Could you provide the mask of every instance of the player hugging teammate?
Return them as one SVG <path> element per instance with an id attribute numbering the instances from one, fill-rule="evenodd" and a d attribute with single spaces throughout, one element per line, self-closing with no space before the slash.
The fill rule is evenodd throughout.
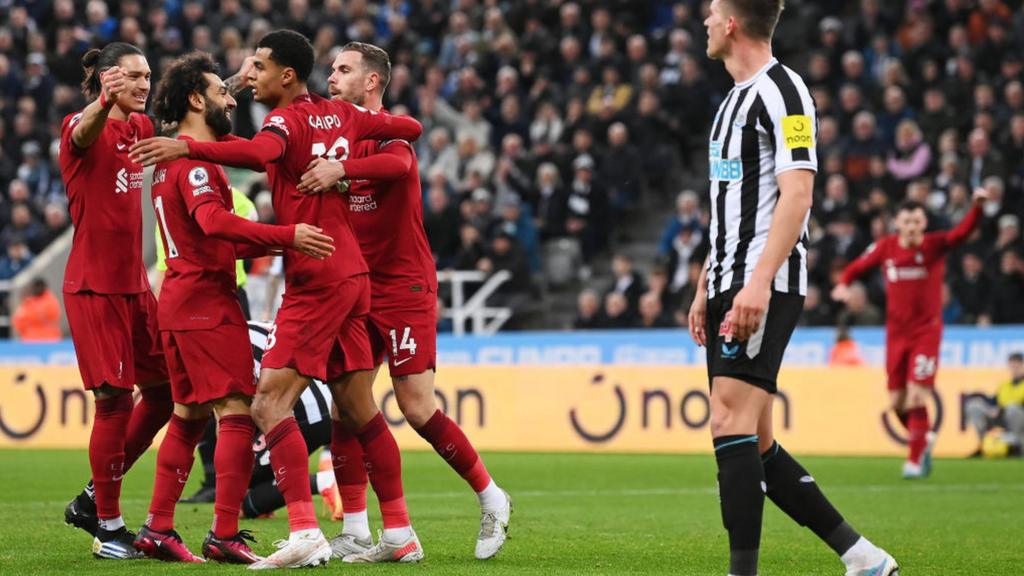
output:
<path id="1" fill-rule="evenodd" d="M 160 338 L 140 255 L 140 230 L 134 231 L 132 251 L 111 249 L 134 258 L 121 264 L 119 288 L 134 290 L 122 299 L 140 318 L 125 327 L 125 347 L 155 367 L 142 381 L 171 379 L 171 393 L 142 395 L 162 400 L 162 418 L 146 418 L 153 430 L 125 434 L 124 425 L 132 404 L 130 395 L 114 395 L 120 440 L 138 438 L 143 450 L 175 406 L 167 436 L 160 449 L 150 516 L 136 538 L 112 519 L 107 476 L 119 481 L 128 460 L 116 452 L 93 466 L 98 504 L 92 504 L 91 487 L 68 505 L 67 521 L 95 532 L 97 557 L 131 559 L 144 554 L 167 561 L 200 562 L 174 530 L 174 509 L 193 461 L 193 453 L 212 414 L 220 421 L 215 461 L 217 491 L 213 526 L 202 547 L 205 558 L 263 569 L 323 565 L 333 556 L 348 562 L 417 562 L 424 554 L 403 498 L 399 449 L 371 394 L 377 368 L 387 355 L 399 405 L 415 428 L 466 480 L 480 498 L 481 522 L 475 556 L 491 559 L 503 546 L 512 506 L 458 426 L 437 409 L 434 399 L 436 284 L 430 250 L 423 232 L 418 173 L 411 143 L 423 130 L 418 121 L 381 112 L 380 100 L 391 72 L 386 52 L 372 45 L 350 45 L 341 51 L 348 64 L 335 64 L 332 86 L 348 85 L 348 95 L 331 100 L 309 93 L 305 85 L 314 64 L 312 46 L 301 34 L 282 30 L 264 36 L 238 76 L 222 82 L 209 54 L 193 53 L 176 60 L 161 83 L 155 109 L 160 120 L 178 126 L 178 138 L 153 137 L 153 123 L 142 115 L 148 91 L 148 68 L 136 49 L 125 44 L 111 49 L 99 72 L 131 64 L 138 88 L 131 94 L 132 109 L 116 113 L 127 121 L 111 139 L 124 154 L 115 157 L 141 189 L 141 166 L 155 165 L 153 199 L 169 268 L 159 304 Z M 344 496 L 345 530 L 329 543 L 315 520 L 309 486 L 305 444 L 291 409 L 312 378 L 327 382 L 333 397 L 334 473 Z M 286 294 L 268 338 L 258 382 L 253 382 L 253 363 L 246 327 L 234 289 L 234 259 L 264 253 L 267 248 L 285 249 Z M 253 469 L 252 441 L 257 426 L 264 432 L 275 482 L 287 505 L 291 536 L 263 560 L 249 548 L 250 535 L 238 528 L 239 507 Z M 230 214 L 230 186 L 220 164 L 267 171 L 278 225 L 259 224 Z M 79 123 L 92 140 L 125 88 L 120 68 L 85 114 L 66 120 L 66 138 L 80 156 L 91 142 L 73 130 Z M 251 141 L 229 135 L 233 87 L 253 88 L 255 99 L 271 109 L 261 130 Z M 360 225 L 357 242 L 346 197 L 334 183 L 348 177 L 356 194 L 377 197 L 378 210 Z M 384 530 L 378 543 L 371 538 L 365 505 L 368 479 L 380 501 Z M 96 292 L 100 284 L 80 281 L 85 266 L 69 264 L 69 287 Z M 110 387 L 110 374 L 86 377 L 87 361 L 80 361 L 87 387 Z M 386 220 L 408 223 L 411 235 L 380 234 Z M 119 372 L 116 384 L 127 389 L 138 379 L 133 364 L 125 378 Z M 65 170 L 75 215 L 75 169 Z M 299 186 L 318 177 L 331 177 L 330 186 Z M 138 195 L 128 194 L 128 213 L 140 210 Z M 75 338 L 80 356 L 94 339 Z M 341 173 L 316 172 L 328 162 Z M 360 94 L 352 79 L 365 81 Z"/>

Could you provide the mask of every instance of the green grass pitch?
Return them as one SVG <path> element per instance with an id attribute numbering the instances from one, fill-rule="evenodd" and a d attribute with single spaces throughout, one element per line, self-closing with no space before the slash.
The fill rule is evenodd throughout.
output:
<path id="1" fill-rule="evenodd" d="M 497 558 L 482 564 L 472 557 L 478 519 L 476 500 L 464 483 L 433 453 L 414 452 L 403 454 L 406 494 L 413 520 L 425 548 L 426 560 L 417 566 L 350 566 L 335 562 L 323 570 L 359 574 L 435 574 L 512 575 L 627 574 L 724 575 L 727 567 L 727 539 L 720 522 L 712 456 L 614 455 L 492 453 L 484 456 L 494 476 L 512 494 L 515 506 L 508 544 Z M 1020 525 L 1024 517 L 1024 461 L 992 461 L 938 460 L 932 479 L 908 482 L 899 478 L 900 462 L 891 458 L 807 458 L 801 459 L 853 526 L 898 557 L 904 576 L 943 575 L 1003 575 L 1024 573 Z M 62 524 L 62 507 L 81 487 L 88 470 L 86 451 L 0 450 L 0 574 L 22 576 L 33 574 L 241 574 L 244 567 L 217 565 L 176 565 L 147 560 L 123 563 L 93 560 L 87 535 Z M 842 575 L 842 565 L 825 545 L 766 502 L 760 575 Z M 150 451 L 127 477 L 123 492 L 123 512 L 133 530 L 144 520 L 151 489 L 155 452 Z M 176 525 L 193 551 L 198 552 L 210 521 L 213 505 L 180 505 Z M 281 512 L 273 519 L 242 522 L 258 536 L 257 552 L 268 553 L 274 540 L 286 536 L 287 520 Z M 330 538 L 339 528 L 323 517 L 320 524 Z M 371 496 L 371 523 L 380 525 Z M 198 471 L 185 492 L 194 490 Z"/>

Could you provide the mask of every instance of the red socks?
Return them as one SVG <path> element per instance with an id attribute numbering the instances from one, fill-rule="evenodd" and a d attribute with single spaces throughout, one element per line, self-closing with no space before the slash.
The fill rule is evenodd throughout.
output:
<path id="1" fill-rule="evenodd" d="M 270 460 L 278 487 L 286 502 L 291 532 L 318 528 L 309 480 L 309 460 L 306 444 L 294 417 L 288 417 L 268 432 L 266 438 L 270 452 Z"/>
<path id="2" fill-rule="evenodd" d="M 909 433 L 908 439 L 909 455 L 909 461 L 915 464 L 919 464 L 921 459 L 922 454 L 927 444 L 927 433 L 930 428 L 928 413 L 926 407 L 920 407 L 907 410 L 907 426 Z"/>
<path id="3" fill-rule="evenodd" d="M 342 500 L 344 513 L 350 514 L 366 511 L 366 489 L 368 476 L 364 460 L 363 448 L 356 436 L 341 422 L 332 420 L 333 428 L 332 439 L 330 447 L 334 472 Z"/>
<path id="4" fill-rule="evenodd" d="M 220 418 L 217 442 L 214 458 L 216 473 L 216 490 L 213 525 L 211 529 L 217 538 L 226 539 L 234 537 L 238 531 L 238 521 L 241 505 L 252 475 L 255 456 L 252 447 L 255 430 L 255 424 L 249 415 L 227 415 Z"/>
<path id="5" fill-rule="evenodd" d="M 401 459 L 397 444 L 382 414 L 378 412 L 368 423 L 355 433 L 364 452 L 364 459 L 370 482 L 379 500 L 382 514 L 382 522 L 385 529 L 410 526 L 410 522 L 403 494 L 401 475 Z"/>
<path id="6" fill-rule="evenodd" d="M 167 432 L 157 454 L 157 467 L 152 499 L 146 524 L 151 529 L 163 532 L 173 529 L 175 506 L 180 497 L 191 470 L 196 446 L 201 438 L 209 418 L 187 420 L 172 414 Z"/>
<path id="7" fill-rule="evenodd" d="M 95 416 L 90 438 L 89 455 L 94 486 L 97 514 L 100 519 L 113 519 L 120 516 L 119 501 L 121 486 L 121 479 L 125 470 L 125 434 L 133 407 L 133 400 L 130 392 L 124 392 L 112 397 L 95 400 Z"/>
<path id="8" fill-rule="evenodd" d="M 478 454 L 466 436 L 456 423 L 444 414 L 441 410 L 437 410 L 427 422 L 420 428 L 416 429 L 417 433 L 432 445 L 437 453 L 461 476 L 465 479 L 475 492 L 481 492 L 491 483 L 491 477 Z"/>
<path id="9" fill-rule="evenodd" d="M 129 470 L 138 458 L 149 448 L 155 435 L 167 422 L 173 412 L 173 402 L 169 384 L 165 384 L 141 389 L 141 400 L 134 408 L 125 433 L 125 471 Z"/>

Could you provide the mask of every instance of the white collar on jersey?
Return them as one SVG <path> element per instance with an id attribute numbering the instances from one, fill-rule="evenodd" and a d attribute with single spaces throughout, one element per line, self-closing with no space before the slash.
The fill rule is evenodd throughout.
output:
<path id="1" fill-rule="evenodd" d="M 757 72 L 749 79 L 741 83 L 736 83 L 734 87 L 741 89 L 748 87 L 754 83 L 771 68 L 778 63 L 778 60 L 773 56 L 768 63 Z"/>

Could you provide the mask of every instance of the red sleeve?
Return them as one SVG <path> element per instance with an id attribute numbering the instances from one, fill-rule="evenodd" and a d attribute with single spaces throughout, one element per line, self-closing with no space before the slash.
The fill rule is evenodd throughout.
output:
<path id="1" fill-rule="evenodd" d="M 208 142 L 188 141 L 189 157 L 195 159 L 226 165 L 251 169 L 257 171 L 265 171 L 265 166 L 279 159 L 285 154 L 286 142 L 280 135 L 264 130 L 256 135 L 252 140 L 240 139 L 226 141 Z"/>
<path id="2" fill-rule="evenodd" d="M 982 210 L 980 204 L 974 204 L 957 226 L 950 231 L 934 233 L 939 241 L 940 249 L 947 250 L 951 250 L 956 248 L 963 244 L 971 234 L 979 223 Z"/>
<path id="3" fill-rule="evenodd" d="M 399 179 L 409 173 L 412 165 L 412 149 L 408 146 L 389 146 L 387 149 L 373 155 L 357 159 L 348 159 L 341 162 L 345 169 L 346 178 L 390 181 Z"/>
<path id="4" fill-rule="evenodd" d="M 75 156 L 80 157 L 84 155 L 85 149 L 79 147 L 74 143 L 73 136 L 74 128 L 83 116 L 83 112 L 78 112 L 66 118 L 62 126 L 61 133 L 61 152 L 67 152 Z"/>
<path id="5" fill-rule="evenodd" d="M 236 242 L 234 244 L 236 255 L 236 259 L 248 259 L 259 258 L 268 255 L 268 247 L 264 246 L 259 246 L 243 242 Z"/>
<path id="6" fill-rule="evenodd" d="M 413 118 L 406 116 L 396 116 L 385 113 L 375 113 L 363 108 L 341 100 L 331 100 L 334 105 L 344 108 L 344 112 L 353 123 L 356 134 L 353 141 L 366 139 L 377 140 L 400 139 L 412 142 L 417 140 L 422 132 L 422 125 Z"/>
<path id="7" fill-rule="evenodd" d="M 215 169 L 211 171 L 210 167 L 197 163 L 188 166 L 189 161 L 185 160 L 177 169 L 177 188 L 180 192 L 182 199 L 189 214 L 193 214 L 200 205 L 208 203 L 214 203 L 226 209 L 227 207 L 220 192 L 227 183 L 221 182 L 220 173 Z"/>
<path id="8" fill-rule="evenodd" d="M 288 246 L 292 244 L 295 234 L 294 226 L 280 226 L 263 224 L 247 220 L 231 213 L 221 203 L 207 202 L 199 205 L 192 216 L 203 230 L 205 234 L 234 242 L 244 242 L 273 247 Z"/>
<path id="9" fill-rule="evenodd" d="M 844 269 L 841 279 L 841 283 L 845 284 L 849 284 L 873 268 L 878 267 L 884 257 L 886 245 L 890 237 L 886 237 L 873 244 L 859 257 L 852 262 Z"/>

